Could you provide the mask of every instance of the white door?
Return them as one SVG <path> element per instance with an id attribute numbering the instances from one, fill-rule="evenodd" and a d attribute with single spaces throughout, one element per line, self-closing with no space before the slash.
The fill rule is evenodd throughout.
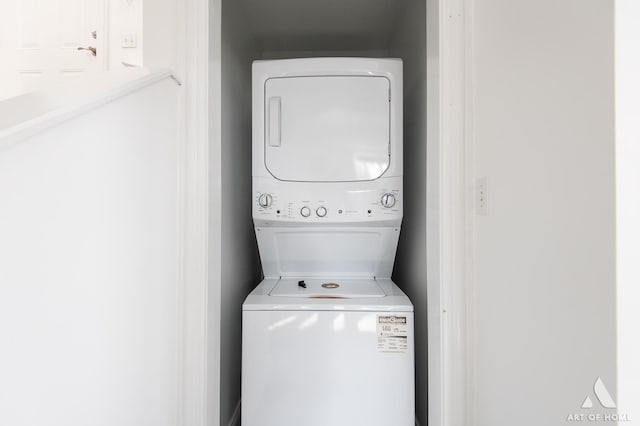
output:
<path id="1" fill-rule="evenodd" d="M 2 58 L 0 73 L 2 80 L 0 84 L 0 98 L 10 97 L 79 76 L 84 73 L 103 71 L 105 62 L 103 53 L 106 46 L 103 41 L 104 23 L 104 0 L 2 0 L 0 8 L 0 54 Z M 96 48 L 96 55 L 89 49 Z M 95 31 L 96 38 L 92 37 Z"/>
<path id="2" fill-rule="evenodd" d="M 389 80 L 385 77 L 331 76 L 307 77 L 279 78 L 268 79 L 265 85 L 266 130 L 265 151 L 266 168 L 277 178 L 288 181 L 358 181 L 378 179 L 389 168 L 390 90 Z"/>

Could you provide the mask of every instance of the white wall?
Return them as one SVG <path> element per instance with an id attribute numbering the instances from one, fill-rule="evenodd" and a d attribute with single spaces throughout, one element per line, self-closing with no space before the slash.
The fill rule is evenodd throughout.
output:
<path id="1" fill-rule="evenodd" d="M 440 55 L 440 37 L 441 25 L 439 21 L 440 11 L 440 0 L 427 0 L 426 9 L 427 18 L 426 39 L 426 109 L 427 113 L 426 122 L 427 154 L 426 165 L 426 215 L 427 219 L 426 228 L 427 296 L 427 397 L 428 401 L 427 416 L 427 423 L 421 422 L 421 425 L 439 425 L 442 419 L 442 405 L 443 350 L 442 346 L 441 295 L 440 254 L 441 250 L 440 237 L 441 233 L 440 212 L 441 187 L 440 170 Z"/>
<path id="2" fill-rule="evenodd" d="M 640 39 L 640 3 L 635 0 L 616 0 L 616 150 L 617 254 L 617 268 L 618 380 L 618 411 L 629 416 L 636 425 L 640 419 L 640 366 L 637 361 L 640 357 L 640 340 L 638 336 L 640 289 L 638 285 L 640 281 L 639 245 L 640 239 L 640 192 L 637 187 L 640 180 L 640 127 L 638 116 L 640 109 L 640 51 L 637 44 Z"/>
<path id="3" fill-rule="evenodd" d="M 220 206 L 222 202 L 222 184 L 221 180 L 222 152 L 222 119 L 221 48 L 222 0 L 211 0 L 207 11 L 209 39 L 205 41 L 208 52 L 207 59 L 208 71 L 205 76 L 208 80 L 208 90 L 201 99 L 207 104 L 206 120 L 208 129 L 207 154 L 207 174 L 208 184 L 206 189 L 208 206 L 207 213 L 207 267 L 206 344 L 206 402 L 204 422 L 196 423 L 208 426 L 219 426 L 221 417 L 221 350 L 221 322 L 222 284 L 221 280 L 222 250 L 222 212 Z M 201 50 L 194 46 L 196 53 Z M 198 33 L 191 35 L 196 38 Z M 198 175 L 195 180 L 200 180 Z"/>
<path id="4" fill-rule="evenodd" d="M 222 285 L 221 308 L 220 413 L 220 425 L 228 425 L 237 420 L 240 399 L 242 303 L 251 290 L 260 282 L 262 276 L 252 218 L 251 159 L 251 60 L 257 57 L 254 40 L 248 30 L 241 4 L 236 0 L 228 0 L 222 2 L 222 176 L 211 176 L 213 180 L 221 179 L 222 189 L 222 258 L 221 281 Z"/>
<path id="5" fill-rule="evenodd" d="M 516 424 L 523 425 L 564 425 L 570 413 L 603 413 L 593 394 L 593 382 L 600 376 L 615 399 L 616 382 L 614 170 L 613 2 L 594 0 L 517 0 L 477 0 L 473 2 L 472 59 L 475 177 L 488 177 L 489 215 L 475 215 L 475 316 L 472 320 L 473 350 L 472 368 L 475 375 L 473 420 L 478 425 Z M 596 404 L 590 411 L 579 409 L 587 395 Z"/>
<path id="6" fill-rule="evenodd" d="M 392 278 L 409 296 L 414 306 L 415 320 L 416 416 L 420 425 L 427 425 L 428 394 L 427 357 L 427 266 L 426 219 L 427 215 L 426 186 L 427 180 L 426 93 L 426 1 L 412 1 L 406 3 L 398 17 L 392 40 L 390 56 L 403 58 L 404 125 L 403 130 L 404 156 L 404 214 L 398 249 Z"/>
<path id="7" fill-rule="evenodd" d="M 0 140 L 0 354 L 0 425 L 176 425 L 177 419 L 179 325 L 177 295 L 178 265 L 178 196 L 177 137 L 178 89 L 173 81 L 166 79 L 9 146 Z"/>
<path id="8" fill-rule="evenodd" d="M 184 27 L 182 21 L 183 6 L 179 0 L 154 0 L 143 2 L 143 30 L 142 43 L 144 47 L 143 54 L 143 66 L 154 68 L 167 68 L 176 71 L 181 65 L 182 59 L 187 48 L 184 44 L 184 36 L 183 32 L 187 31 Z"/>
<path id="9" fill-rule="evenodd" d="M 12 51 L 16 39 L 15 29 L 17 25 L 11 21 L 17 15 L 16 10 L 16 2 L 6 1 L 0 2 L 0 57 L 2 60 L 0 63 L 0 100 L 9 98 L 17 95 L 21 93 L 22 89 L 20 82 L 15 71 L 17 67 L 17 57 Z"/>
<path id="10" fill-rule="evenodd" d="M 108 68 L 111 70 L 124 67 L 123 62 L 133 65 L 142 66 L 143 62 L 143 44 L 144 40 L 143 31 L 143 0 L 109 0 L 108 4 L 109 8 L 108 13 L 109 37 Z M 123 47 L 123 38 L 134 35 L 136 42 L 135 47 Z"/>

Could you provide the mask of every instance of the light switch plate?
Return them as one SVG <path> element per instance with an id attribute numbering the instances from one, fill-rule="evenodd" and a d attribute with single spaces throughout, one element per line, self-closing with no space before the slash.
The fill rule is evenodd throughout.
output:
<path id="1" fill-rule="evenodd" d="M 122 39 L 122 48 L 136 48 L 137 46 L 137 35 L 135 34 L 123 34 Z"/>
<path id="2" fill-rule="evenodd" d="M 481 215 L 488 215 L 489 213 L 488 185 L 488 177 L 481 177 L 476 179 L 475 192 L 476 192 L 475 203 L 476 214 Z"/>

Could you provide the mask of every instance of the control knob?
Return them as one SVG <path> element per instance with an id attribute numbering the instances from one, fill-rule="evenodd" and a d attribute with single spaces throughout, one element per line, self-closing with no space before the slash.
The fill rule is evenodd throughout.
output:
<path id="1" fill-rule="evenodd" d="M 316 213 L 318 217 L 325 217 L 327 213 L 327 209 L 325 207 L 321 206 L 316 209 Z"/>
<path id="2" fill-rule="evenodd" d="M 270 194 L 266 193 L 260 195 L 258 201 L 259 205 L 264 208 L 271 206 L 272 202 L 272 197 Z"/>
<path id="3" fill-rule="evenodd" d="M 303 217 L 309 217 L 311 213 L 311 210 L 306 206 L 305 206 L 301 208 L 300 213 Z"/>
<path id="4" fill-rule="evenodd" d="M 392 208 L 396 203 L 396 198 L 394 194 L 388 193 L 386 193 L 382 195 L 381 199 L 381 203 L 383 207 L 388 208 Z"/>

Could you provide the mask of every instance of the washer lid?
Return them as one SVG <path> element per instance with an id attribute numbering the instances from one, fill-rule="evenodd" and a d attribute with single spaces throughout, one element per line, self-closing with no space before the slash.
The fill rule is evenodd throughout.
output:
<path id="1" fill-rule="evenodd" d="M 324 299 L 342 299 L 363 298 L 384 297 L 386 294 L 374 279 L 328 279 L 310 278 L 306 279 L 300 278 L 281 278 L 269 293 L 270 296 Z"/>
<path id="2" fill-rule="evenodd" d="M 373 180 L 382 176 L 390 165 L 390 81 L 384 76 L 307 76 L 268 79 L 265 84 L 265 166 L 276 179 L 288 181 L 318 182 L 362 181 Z"/>

